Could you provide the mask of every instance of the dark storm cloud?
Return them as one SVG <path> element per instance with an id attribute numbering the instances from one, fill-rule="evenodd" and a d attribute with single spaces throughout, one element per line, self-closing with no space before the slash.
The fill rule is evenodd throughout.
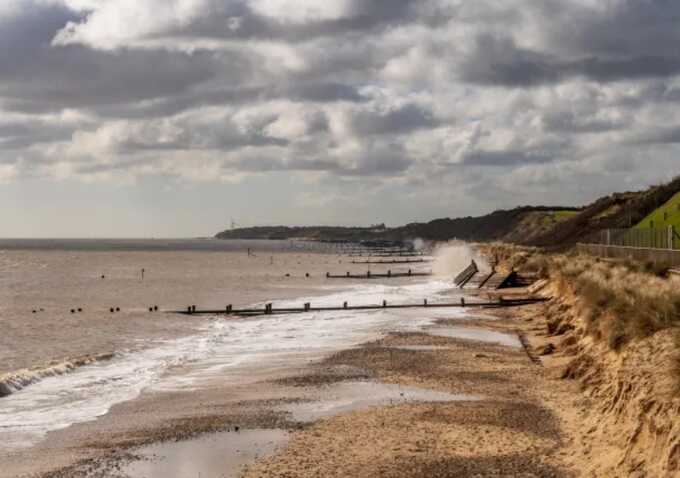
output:
<path id="1" fill-rule="evenodd" d="M 408 170 L 412 163 L 399 148 L 388 148 L 376 150 L 368 150 L 353 160 L 348 162 L 335 159 L 303 158 L 277 158 L 269 156 L 260 156 L 244 158 L 226 163 L 227 167 L 244 172 L 293 171 L 324 172 L 340 177 L 352 177 L 379 176 L 388 177 L 398 175 Z"/>
<path id="2" fill-rule="evenodd" d="M 541 53 L 517 47 L 513 39 L 508 36 L 499 36 L 488 34 L 480 34 L 476 39 L 474 49 L 459 66 L 459 74 L 462 80 L 469 83 L 519 87 L 555 82 L 560 79 L 561 73 L 556 65 L 557 59 Z"/>
<path id="3" fill-rule="evenodd" d="M 545 152 L 539 151 L 509 150 L 501 151 L 477 151 L 465 153 L 463 163 L 464 165 L 485 166 L 511 167 L 520 166 L 528 164 L 544 164 L 558 159 L 553 154 Z"/>
<path id="4" fill-rule="evenodd" d="M 324 172 L 340 171 L 344 168 L 339 161 L 322 159 L 280 159 L 268 157 L 254 157 L 241 159 L 235 162 L 226 163 L 228 167 L 245 172 L 295 171 Z"/>
<path id="5" fill-rule="evenodd" d="M 594 7 L 587 7 L 577 3 L 558 0 L 540 1 L 535 6 L 542 12 L 544 21 L 553 20 L 544 28 L 551 43 L 566 52 L 585 54 L 585 56 L 617 58 L 654 57 L 678 57 L 677 43 L 680 39 L 680 31 L 677 27 L 680 16 L 680 3 L 673 0 L 617 0 L 610 2 L 602 2 Z"/>
<path id="6" fill-rule="evenodd" d="M 438 123 L 432 112 L 421 106 L 413 104 L 407 104 L 393 110 L 385 112 L 380 112 L 360 111 L 354 114 L 351 121 L 353 129 L 361 136 L 368 135 L 398 134 L 402 133 L 406 133 L 420 129 L 428 129 L 436 127 Z"/>
<path id="7" fill-rule="evenodd" d="M 83 127 L 83 125 L 50 124 L 44 121 L 25 121 L 21 122 L 0 123 L 0 149 L 7 149 L 18 150 L 42 143 L 49 143 L 57 141 L 64 141 L 70 139 L 76 130 Z"/>
<path id="8" fill-rule="evenodd" d="M 213 2 L 209 8 L 210 13 L 189 24 L 164 32 L 163 36 L 175 36 L 187 38 L 206 38 L 228 40 L 276 40 L 288 42 L 300 42 L 323 37 L 342 36 L 352 34 L 374 34 L 384 29 L 410 23 L 417 18 L 434 26 L 447 18 L 431 13 L 425 17 L 418 15 L 417 8 L 421 2 L 417 0 L 353 0 L 349 7 L 349 14 L 342 18 L 329 20 L 320 19 L 296 24 L 259 14 L 246 0 L 225 3 Z"/>
<path id="9" fill-rule="evenodd" d="M 636 137 L 631 138 L 631 143 L 640 144 L 680 144 L 680 126 L 659 126 L 661 127 L 656 127 L 652 130 L 639 133 Z"/>
<path id="10" fill-rule="evenodd" d="M 603 119 L 590 116 L 585 113 L 579 113 L 572 111 L 559 111 L 546 113 L 542 118 L 543 125 L 546 130 L 555 132 L 572 133 L 599 133 L 626 128 L 630 123 L 621 120 L 617 121 L 609 119 Z"/>
<path id="11" fill-rule="evenodd" d="M 3 104 L 6 109 L 27 112 L 56 111 L 66 108 L 85 108 L 158 99 L 186 92 L 192 88 L 216 76 L 222 69 L 212 54 L 206 52 L 189 55 L 165 51 L 143 51 L 127 50 L 120 52 L 98 52 L 78 45 L 58 48 L 37 48 L 32 51 L 34 63 L 30 64 L 11 58 L 0 66 L 0 81 L 4 81 L 6 94 L 0 93 L 4 98 Z"/>
<path id="12" fill-rule="evenodd" d="M 669 56 L 647 55 L 638 55 L 619 57 L 599 57 L 593 56 L 570 60 L 551 54 L 517 47 L 512 37 L 483 34 L 476 39 L 475 48 L 459 66 L 459 74 L 462 80 L 469 83 L 514 87 L 529 87 L 539 85 L 558 83 L 574 77 L 581 77 L 600 82 L 610 82 L 635 79 L 676 76 L 680 71 L 680 54 Z"/>
<path id="13" fill-rule="evenodd" d="M 281 99 L 304 103 L 328 103 L 344 101 L 349 102 L 367 102 L 368 98 L 360 94 L 358 88 L 351 85 L 323 81 L 321 82 L 306 82 L 287 85 L 248 86 L 211 90 L 210 88 L 194 90 L 146 103 L 94 105 L 94 109 L 100 116 L 115 118 L 149 118 L 173 115 L 189 109 L 204 106 L 237 106 L 257 102 Z"/>

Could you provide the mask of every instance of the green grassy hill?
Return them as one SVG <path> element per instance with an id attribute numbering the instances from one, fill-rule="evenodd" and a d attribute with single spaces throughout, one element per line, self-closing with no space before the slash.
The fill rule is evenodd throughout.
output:
<path id="1" fill-rule="evenodd" d="M 680 192 L 676 194 L 667 202 L 647 216 L 639 223 L 634 227 L 638 229 L 663 228 L 670 226 L 674 226 L 680 232 Z"/>
<path id="2" fill-rule="evenodd" d="M 664 212 L 666 212 L 665 220 L 667 224 L 673 221 L 680 227 L 680 176 L 667 183 L 651 187 L 645 190 L 620 193 L 616 193 L 599 199 L 576 214 L 572 214 L 557 223 L 545 233 L 524 242 L 530 245 L 552 248 L 568 247 L 603 229 L 626 229 L 639 225 L 650 228 L 649 220 L 654 220 L 654 228 L 662 228 L 664 224 Z M 651 219 L 658 211 L 660 219 Z"/>

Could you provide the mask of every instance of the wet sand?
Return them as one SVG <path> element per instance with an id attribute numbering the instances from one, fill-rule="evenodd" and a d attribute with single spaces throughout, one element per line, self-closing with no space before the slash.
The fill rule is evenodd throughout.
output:
<path id="1" fill-rule="evenodd" d="M 324 361 L 324 365 L 337 364 L 363 368 L 383 382 L 451 393 L 476 395 L 482 399 L 451 402 L 427 401 L 386 406 L 344 414 L 316 422 L 313 426 L 297 432 L 284 450 L 249 467 L 246 477 L 308 477 L 312 476 L 395 477 L 435 476 L 440 477 L 504 476 L 549 477 L 574 476 L 575 472 L 568 464 L 564 451 L 568 441 L 556 409 L 564 404 L 558 399 L 560 393 L 573 393 L 568 384 L 554 382 L 541 367 L 533 363 L 522 348 L 498 345 L 487 342 L 411 333 L 390 335 L 384 339 L 333 355 Z M 516 320 L 502 319 L 494 322 L 490 329 L 512 334 L 519 328 Z M 440 326 L 462 326 L 463 320 L 441 320 Z M 311 384 L 319 383 L 319 379 L 313 373 L 307 377 Z M 485 321 L 478 320 L 474 328 L 484 327 Z"/>

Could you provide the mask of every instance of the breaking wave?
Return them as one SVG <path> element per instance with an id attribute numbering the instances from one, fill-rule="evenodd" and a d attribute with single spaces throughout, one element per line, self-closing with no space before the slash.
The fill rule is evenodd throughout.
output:
<path id="1" fill-rule="evenodd" d="M 21 390 L 46 378 L 62 375 L 72 372 L 81 367 L 103 361 L 111 360 L 116 355 L 113 353 L 102 354 L 80 357 L 43 367 L 31 369 L 26 369 L 8 373 L 0 376 L 0 398 L 8 396 Z"/>

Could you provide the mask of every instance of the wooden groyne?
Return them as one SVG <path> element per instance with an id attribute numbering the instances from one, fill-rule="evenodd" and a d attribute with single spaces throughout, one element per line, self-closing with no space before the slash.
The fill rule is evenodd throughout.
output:
<path id="1" fill-rule="evenodd" d="M 469 266 L 460 273 L 454 278 L 454 284 L 460 288 L 463 288 L 479 271 L 478 267 L 474 259 Z"/>
<path id="2" fill-rule="evenodd" d="M 378 252 L 368 252 L 356 252 L 346 254 L 350 257 L 420 257 L 426 255 L 422 252 L 408 251 Z"/>
<path id="3" fill-rule="evenodd" d="M 410 269 L 408 272 L 394 273 L 390 271 L 386 273 L 380 274 L 373 273 L 369 271 L 364 274 L 352 274 L 349 272 L 343 275 L 332 274 L 329 272 L 326 273 L 326 278 L 331 279 L 383 279 L 411 277 L 421 277 L 432 276 L 433 272 L 414 272 Z"/>
<path id="4" fill-rule="evenodd" d="M 377 264 L 375 265 L 384 264 L 401 264 L 424 263 L 429 263 L 434 261 L 431 259 L 411 259 L 401 260 L 395 259 L 397 260 L 379 260 L 351 261 L 352 264 Z"/>
<path id="5" fill-rule="evenodd" d="M 461 289 L 465 288 L 486 289 L 496 290 L 501 289 L 517 287 L 525 287 L 533 283 L 534 279 L 530 277 L 521 276 L 514 270 L 509 272 L 501 273 L 494 269 L 490 272 L 484 273 L 479 270 L 476 263 L 473 260 L 470 265 L 457 276 L 454 280 L 454 284 Z"/>
<path id="6" fill-rule="evenodd" d="M 344 302 L 342 306 L 334 307 L 312 307 L 310 303 L 306 303 L 300 308 L 276 308 L 270 303 L 261 308 L 235 309 L 230 305 L 222 309 L 205 310 L 190 306 L 185 310 L 169 312 L 187 315 L 217 315 L 240 316 L 254 316 L 309 313 L 314 312 L 351 311 L 394 309 L 437 308 L 493 308 L 516 307 L 545 302 L 551 299 L 539 297 L 530 297 L 518 299 L 503 299 L 502 297 L 495 301 L 476 302 L 467 301 L 462 297 L 459 302 L 445 303 L 431 303 L 426 300 L 416 304 L 388 304 L 386 300 L 380 305 L 368 305 L 350 306 L 348 302 Z"/>

